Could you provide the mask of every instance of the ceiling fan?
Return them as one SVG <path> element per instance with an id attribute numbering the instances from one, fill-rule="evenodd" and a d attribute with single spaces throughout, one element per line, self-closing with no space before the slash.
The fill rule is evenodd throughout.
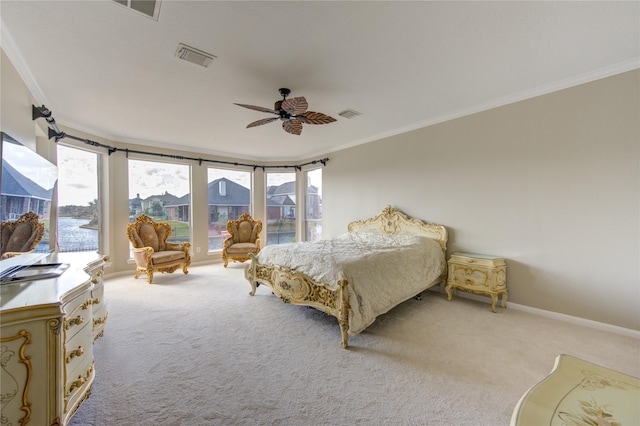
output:
<path id="1" fill-rule="evenodd" d="M 290 93 L 290 89 L 286 88 L 280 88 L 279 92 L 283 100 L 276 101 L 273 109 L 257 106 L 235 103 L 233 104 L 257 111 L 270 113 L 277 116 L 263 119 L 250 123 L 247 128 L 253 127 L 269 123 L 279 119 L 283 121 L 282 126 L 285 131 L 291 134 L 300 135 L 302 131 L 302 124 L 326 124 L 337 121 L 334 118 L 319 112 L 307 111 L 308 103 L 304 97 L 295 97 L 287 100 L 287 97 Z"/>

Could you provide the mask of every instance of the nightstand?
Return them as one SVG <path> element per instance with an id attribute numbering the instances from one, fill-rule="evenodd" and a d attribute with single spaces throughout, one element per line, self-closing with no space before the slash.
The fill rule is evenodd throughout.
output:
<path id="1" fill-rule="evenodd" d="M 461 253 L 453 253 L 448 263 L 448 276 L 446 288 L 447 296 L 447 300 L 452 300 L 452 294 L 451 289 L 458 289 L 477 294 L 489 295 L 492 300 L 492 312 L 496 313 L 496 305 L 499 294 L 502 294 L 502 307 L 506 309 L 506 302 L 508 298 L 508 294 L 506 284 L 506 263 L 504 259 L 498 257 L 479 254 Z"/>

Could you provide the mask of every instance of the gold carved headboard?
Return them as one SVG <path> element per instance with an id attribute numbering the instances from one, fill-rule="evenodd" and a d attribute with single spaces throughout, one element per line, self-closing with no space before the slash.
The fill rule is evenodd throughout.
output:
<path id="1" fill-rule="evenodd" d="M 423 236 L 436 240 L 440 245 L 444 253 L 445 252 L 448 238 L 447 230 L 444 226 L 425 222 L 420 220 L 411 218 L 402 212 L 388 205 L 382 212 L 375 217 L 349 223 L 348 228 L 348 232 L 369 232 L 387 234 L 405 234 Z"/>

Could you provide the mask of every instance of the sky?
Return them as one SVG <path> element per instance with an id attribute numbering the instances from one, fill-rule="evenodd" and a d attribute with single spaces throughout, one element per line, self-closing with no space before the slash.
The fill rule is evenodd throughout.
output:
<path id="1" fill-rule="evenodd" d="M 98 198 L 97 177 L 97 170 L 98 154 L 58 145 L 57 150 L 58 176 L 58 206 L 65 206 L 70 205 L 87 206 L 91 202 Z M 65 187 L 65 191 L 60 189 Z"/>
<path id="2" fill-rule="evenodd" d="M 165 163 L 149 161 L 131 160 L 129 160 L 129 199 L 138 196 L 143 199 L 153 195 L 160 195 L 165 193 L 165 191 L 177 197 L 181 197 L 190 192 L 190 170 L 189 165 Z"/>

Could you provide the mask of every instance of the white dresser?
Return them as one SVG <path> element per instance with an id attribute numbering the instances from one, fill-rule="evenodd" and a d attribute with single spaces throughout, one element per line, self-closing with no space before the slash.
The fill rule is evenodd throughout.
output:
<path id="1" fill-rule="evenodd" d="M 69 263 L 69 267 L 60 277 L 55 278 L 6 284 L 0 285 L 0 344 L 2 405 L 0 409 L 2 424 L 27 425 L 65 425 L 88 396 L 95 376 L 93 349 L 94 340 L 103 333 L 107 315 L 107 305 L 104 299 L 102 278 L 105 259 L 96 254 L 53 254 L 42 259 L 39 263 Z"/>

